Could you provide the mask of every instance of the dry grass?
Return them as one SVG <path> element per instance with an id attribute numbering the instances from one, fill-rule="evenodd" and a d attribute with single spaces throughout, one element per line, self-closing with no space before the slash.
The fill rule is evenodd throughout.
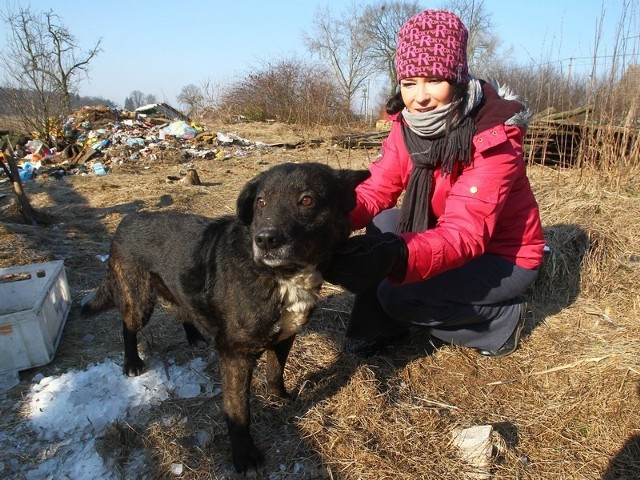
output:
<path id="1" fill-rule="evenodd" d="M 529 174 L 541 207 L 546 237 L 552 251 L 529 298 L 533 312 L 520 350 L 505 359 L 482 359 L 471 350 L 432 343 L 420 331 L 405 344 L 392 347 L 386 355 L 360 360 L 342 351 L 342 340 L 353 297 L 336 287 L 325 286 L 323 302 L 293 347 L 286 374 L 287 387 L 298 392 L 297 400 L 288 406 L 272 402 L 266 395 L 262 363 L 257 366 L 252 399 L 254 436 L 267 455 L 264 479 L 462 479 L 466 470 L 450 440 L 455 428 L 483 424 L 494 425 L 496 449 L 493 479 L 616 479 L 640 477 L 640 221 L 640 186 L 638 172 L 606 173 L 533 167 Z M 63 181 L 40 180 L 26 184 L 33 204 L 50 219 L 51 224 L 36 228 L 17 225 L 6 214 L 0 226 L 0 266 L 63 258 L 75 301 L 96 285 L 104 266 L 95 256 L 107 252 L 110 236 L 124 213 L 140 209 L 176 209 L 214 215 L 233 211 L 235 198 L 245 180 L 268 166 L 284 161 L 319 161 L 342 167 L 364 168 L 375 152 L 341 150 L 330 147 L 269 152 L 225 160 L 203 160 L 194 162 L 204 186 L 165 183 L 166 176 L 175 175 L 180 165 L 168 163 L 120 167 L 104 177 L 70 177 Z M 230 469 L 228 442 L 218 396 L 211 399 L 174 400 L 152 409 L 146 416 L 113 426 L 98 442 L 101 455 L 117 467 L 141 447 L 145 452 L 147 478 L 171 478 L 170 465 L 176 461 L 186 466 L 181 479 L 235 478 Z M 88 320 L 79 315 L 77 302 L 72 309 L 54 363 L 37 369 L 46 375 L 57 369 L 78 368 L 109 358 L 121 359 L 120 321 L 115 310 Z M 210 361 L 209 374 L 218 379 L 214 350 L 189 350 L 176 322 L 161 312 L 140 339 L 144 350 L 159 357 L 172 354 L 178 362 L 203 355 Z M 10 405 L 18 401 L 34 372 L 23 372 L 22 381 L 0 405 L 2 430 L 20 420 L 10 416 Z M 238 135 L 259 139 L 255 133 L 238 131 Z M 91 342 L 82 339 L 88 332 L 95 336 Z M 0 193 L 8 193 L 8 185 L 1 184 Z"/>

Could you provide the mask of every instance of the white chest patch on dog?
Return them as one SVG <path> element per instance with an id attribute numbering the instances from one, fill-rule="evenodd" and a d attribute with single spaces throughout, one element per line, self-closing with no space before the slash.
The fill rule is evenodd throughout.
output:
<path id="1" fill-rule="evenodd" d="M 321 284 L 323 280 L 321 274 L 316 270 L 299 273 L 292 277 L 284 279 L 279 279 L 279 291 L 282 303 L 282 312 L 280 318 L 274 327 L 274 334 L 278 334 L 278 340 L 283 340 L 297 333 L 306 322 L 311 311 L 317 303 Z"/>

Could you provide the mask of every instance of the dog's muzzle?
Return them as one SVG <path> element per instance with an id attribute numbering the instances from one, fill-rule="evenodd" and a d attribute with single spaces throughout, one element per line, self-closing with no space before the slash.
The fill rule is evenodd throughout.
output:
<path id="1" fill-rule="evenodd" d="M 253 256 L 255 261 L 262 263 L 270 267 L 288 267 L 294 264 L 291 257 L 291 245 L 287 242 L 283 233 L 279 230 L 275 228 L 262 228 L 255 233 L 253 237 Z"/>
<path id="2" fill-rule="evenodd" d="M 284 236 L 280 230 L 273 228 L 261 228 L 254 236 L 254 245 L 259 249 L 265 252 L 269 252 L 280 248 L 285 242 Z"/>

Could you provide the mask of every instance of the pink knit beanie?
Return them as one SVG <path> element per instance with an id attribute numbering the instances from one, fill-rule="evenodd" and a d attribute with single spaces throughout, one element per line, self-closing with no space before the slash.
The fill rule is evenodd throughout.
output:
<path id="1" fill-rule="evenodd" d="M 399 30 L 395 62 L 398 81 L 411 77 L 435 77 L 459 83 L 468 83 L 468 70 L 466 52 L 468 36 L 468 31 L 460 19 L 454 13 L 441 10 L 425 10 L 408 20 Z"/>

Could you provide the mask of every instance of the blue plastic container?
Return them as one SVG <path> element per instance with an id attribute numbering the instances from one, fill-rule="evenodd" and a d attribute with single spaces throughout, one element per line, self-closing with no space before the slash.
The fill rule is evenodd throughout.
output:
<path id="1" fill-rule="evenodd" d="M 94 173 L 97 175 L 101 176 L 106 174 L 107 173 L 102 163 L 100 162 L 96 162 L 93 166 Z"/>

